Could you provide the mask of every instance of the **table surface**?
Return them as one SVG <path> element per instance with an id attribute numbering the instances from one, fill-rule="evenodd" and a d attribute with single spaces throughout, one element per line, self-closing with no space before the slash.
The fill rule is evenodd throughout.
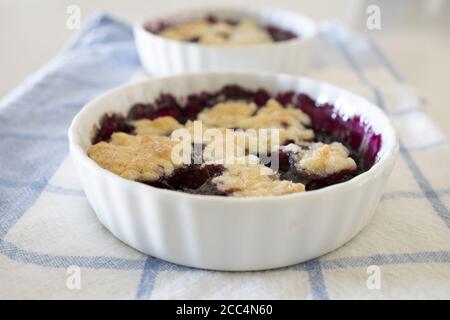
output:
<path id="1" fill-rule="evenodd" d="M 450 64 L 447 59 L 450 55 L 450 4 L 444 0 L 419 1 L 421 0 L 396 2 L 384 0 L 369 1 L 365 0 L 344 0 L 331 2 L 326 0 L 307 1 L 269 0 L 265 1 L 249 1 L 253 3 L 274 5 L 295 10 L 310 16 L 318 21 L 327 20 L 340 20 L 359 32 L 375 39 L 396 65 L 407 81 L 415 87 L 427 112 L 445 133 L 450 136 L 450 110 L 447 106 L 450 100 L 450 91 L 447 87 L 450 82 Z M 89 16 L 97 10 L 104 10 L 128 22 L 136 21 L 145 16 L 145 12 L 168 7 L 175 7 L 185 1 L 177 0 L 165 0 L 163 4 L 155 0 L 97 0 L 93 1 L 83 0 L 70 1 L 64 0 L 44 0 L 40 1 L 26 0 L 19 1 L 9 0 L 1 0 L 0 5 L 0 68 L 2 75 L 0 82 L 0 97 L 4 96 L 30 74 L 36 70 L 53 56 L 76 31 L 68 29 L 66 25 L 68 15 L 66 11 L 69 5 L 77 5 L 81 10 L 82 23 L 88 20 Z M 377 4 L 381 10 L 381 30 L 368 30 L 366 23 L 367 18 L 366 9 L 371 4 Z"/>

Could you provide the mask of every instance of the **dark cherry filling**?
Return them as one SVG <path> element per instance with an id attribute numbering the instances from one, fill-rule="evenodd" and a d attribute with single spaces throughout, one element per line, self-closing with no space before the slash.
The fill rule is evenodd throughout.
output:
<path id="1" fill-rule="evenodd" d="M 134 105 L 133 105 L 131 109 L 129 111 L 127 117 L 128 120 L 150 119 L 151 119 L 155 111 L 155 109 L 154 105 L 147 103 L 138 103 Z"/>
<path id="2" fill-rule="evenodd" d="M 271 37 L 274 42 L 279 42 L 293 39 L 299 37 L 298 35 L 291 31 L 280 28 L 274 25 L 268 25 L 264 27 Z M 159 33 L 167 28 L 177 25 L 166 21 L 159 21 L 157 22 L 149 22 L 144 25 L 144 29 L 151 33 L 155 34 Z M 210 14 L 205 17 L 207 22 L 211 24 L 215 24 L 222 21 L 227 23 L 233 26 L 237 25 L 240 21 L 233 19 L 220 19 L 214 15 Z M 190 42 L 197 43 L 200 39 L 197 37 L 187 40 Z"/>
<path id="3" fill-rule="evenodd" d="M 326 143 L 337 141 L 343 143 L 350 151 L 352 155 L 357 155 L 362 158 L 361 162 L 366 172 L 375 162 L 377 154 L 381 147 L 382 142 L 381 135 L 374 133 L 372 129 L 365 120 L 358 116 L 348 118 L 338 113 L 334 106 L 330 104 L 318 104 L 308 96 L 304 94 L 299 94 L 298 98 L 294 105 L 310 116 L 317 140 Z M 355 150 L 361 150 L 360 152 Z"/>
<path id="4" fill-rule="evenodd" d="M 166 21 L 152 21 L 144 24 L 144 29 L 149 32 L 152 33 L 156 34 L 166 29 L 167 28 L 174 26 L 174 25 Z"/>
<path id="5" fill-rule="evenodd" d="M 266 27 L 266 29 L 270 35 L 273 40 L 273 41 L 277 42 L 284 41 L 296 38 L 298 37 L 295 33 L 291 32 L 292 31 L 282 29 L 273 25 L 270 25 Z"/>
<path id="6" fill-rule="evenodd" d="M 274 155 L 279 157 L 279 172 L 281 180 L 289 180 L 298 183 L 303 183 L 307 191 L 318 189 L 335 184 L 347 181 L 364 172 L 363 157 L 359 152 L 350 149 L 350 155 L 355 161 L 357 165 L 357 169 L 353 171 L 341 171 L 328 176 L 322 176 L 309 173 L 305 171 L 300 171 L 296 168 L 293 156 L 289 153 L 279 151 Z M 318 139 L 316 141 L 326 143 L 336 141 L 336 140 L 329 141 L 330 137 L 328 136 L 325 141 Z"/>
<path id="7" fill-rule="evenodd" d="M 210 181 L 215 177 L 222 174 L 225 169 L 223 165 L 213 165 L 213 164 L 201 166 L 199 165 L 193 164 L 187 167 L 178 169 L 171 175 L 167 177 L 163 177 L 156 181 L 139 181 L 141 182 L 156 187 L 165 189 L 176 190 L 196 194 L 225 195 L 229 194 L 231 192 L 222 192 L 217 189 L 217 187 Z"/>
<path id="8" fill-rule="evenodd" d="M 233 100 L 244 100 L 262 106 L 272 97 L 284 105 L 291 104 L 310 116 L 312 123 L 311 129 L 315 132 L 315 141 L 325 143 L 340 142 L 346 146 L 357 165 L 357 170 L 351 171 L 342 171 L 326 177 L 312 174 L 297 170 L 292 155 L 282 151 L 278 151 L 280 179 L 303 183 L 307 190 L 313 190 L 349 180 L 358 175 L 370 169 L 375 162 L 377 154 L 381 147 L 381 135 L 375 133 L 365 120 L 359 116 L 349 118 L 342 115 L 330 104 L 318 104 L 306 94 L 297 94 L 293 91 L 279 92 L 273 96 L 263 88 L 253 90 L 236 85 L 227 85 L 214 92 L 201 92 L 197 94 L 192 94 L 183 99 L 178 100 L 171 94 L 163 93 L 152 103 L 136 103 L 130 109 L 126 117 L 119 114 L 103 115 L 92 141 L 93 144 L 103 141 L 109 141 L 111 136 L 115 132 L 133 133 L 134 128 L 130 121 L 140 119 L 154 119 L 164 116 L 171 116 L 181 123 L 196 119 L 199 113 L 205 108 L 209 108 L 222 101 Z M 210 181 L 215 177 L 221 174 L 225 169 L 222 165 L 205 165 L 193 164 L 185 168 L 177 169 L 171 176 L 162 178 L 156 181 L 140 181 L 146 184 L 160 188 L 183 191 L 189 193 L 227 196 L 234 191 L 222 192 Z M 203 150 L 201 146 L 193 150 Z M 288 140 L 285 145 L 294 142 Z M 193 158 L 200 155 L 194 153 Z"/>
<path id="9" fill-rule="evenodd" d="M 126 120 L 122 115 L 116 114 L 110 114 L 112 115 L 105 114 L 101 119 L 99 128 L 96 128 L 95 136 L 91 139 L 93 144 L 103 141 L 110 141 L 111 135 L 115 132 L 120 132 L 131 133 L 134 131 L 134 127 L 126 121 Z"/>

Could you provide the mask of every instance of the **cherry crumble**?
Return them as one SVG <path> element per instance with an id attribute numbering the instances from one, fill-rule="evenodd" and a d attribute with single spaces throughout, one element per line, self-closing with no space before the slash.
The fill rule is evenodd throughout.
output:
<path id="1" fill-rule="evenodd" d="M 374 164 L 381 145 L 381 135 L 374 133 L 365 120 L 358 116 L 348 118 L 340 115 L 332 104 L 319 104 L 306 94 L 289 91 L 273 94 L 262 88 L 253 90 L 236 85 L 227 85 L 214 92 L 201 92 L 179 99 L 168 93 L 162 93 L 151 103 L 135 103 L 126 114 L 105 114 L 95 128 L 91 147 L 87 150 L 88 155 L 102 167 L 128 179 L 138 181 L 159 188 L 181 191 L 196 194 L 239 197 L 277 195 L 313 190 L 347 181 L 369 169 Z M 196 120 L 201 120 L 204 128 L 231 129 L 236 136 L 245 134 L 243 130 L 275 128 L 280 130 L 280 145 L 273 148 L 268 146 L 263 156 L 277 157 L 279 164 L 277 173 L 272 170 L 269 163 L 262 164 L 259 160 L 263 154 L 250 154 L 246 145 L 234 145 L 247 158 L 255 160 L 255 164 L 225 164 L 220 157 L 206 156 L 210 148 L 220 141 L 193 148 L 192 160 L 201 153 L 205 159 L 204 163 L 184 165 L 176 164 L 171 161 L 171 150 L 177 142 L 169 137 L 175 129 L 184 128 L 191 132 Z"/>
<path id="2" fill-rule="evenodd" d="M 173 23 L 165 21 L 151 22 L 144 25 L 144 28 L 151 33 L 164 37 L 175 40 L 208 45 L 219 45 L 223 46 L 230 45 L 251 45 L 269 43 L 291 40 L 300 37 L 293 32 L 274 25 L 261 25 L 251 18 L 245 18 L 240 20 L 232 19 L 223 19 L 211 14 L 202 19 L 191 20 L 177 23 Z"/>

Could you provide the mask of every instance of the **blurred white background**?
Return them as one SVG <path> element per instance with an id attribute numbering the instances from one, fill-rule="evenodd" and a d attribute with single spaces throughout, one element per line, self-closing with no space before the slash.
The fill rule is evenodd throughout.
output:
<path id="1" fill-rule="evenodd" d="M 444 117 L 444 111 L 450 102 L 450 63 L 448 59 L 450 55 L 450 1 L 444 0 L 318 0 L 311 1 L 301 0 L 247 0 L 246 3 L 268 4 L 296 10 L 317 20 L 340 20 L 359 32 L 375 39 L 397 66 L 406 79 L 418 89 L 419 94 L 426 99 L 428 112 L 447 134 L 450 135 L 450 120 Z M 95 10 L 104 10 L 130 23 L 140 19 L 154 10 L 171 7 L 182 8 L 185 4 L 210 3 L 219 1 L 152 0 L 0 0 L 0 97 L 4 96 L 28 75 L 37 69 L 55 54 L 75 31 L 67 29 L 66 24 L 67 15 L 66 10 L 69 5 L 79 5 L 84 23 Z M 368 30 L 366 26 L 366 8 L 373 3 L 381 8 L 381 30 Z M 226 3 L 242 2 L 233 0 Z"/>

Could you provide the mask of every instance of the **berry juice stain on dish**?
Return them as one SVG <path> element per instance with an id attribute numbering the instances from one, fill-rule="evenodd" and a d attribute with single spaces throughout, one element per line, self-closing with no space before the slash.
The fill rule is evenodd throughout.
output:
<path id="1" fill-rule="evenodd" d="M 174 190 L 195 194 L 240 197 L 281 195 L 318 189 L 346 181 L 368 170 L 376 162 L 377 154 L 381 147 L 381 136 L 374 133 L 361 117 L 345 118 L 340 116 L 332 104 L 319 104 L 307 95 L 290 91 L 272 94 L 263 88 L 252 90 L 236 85 L 228 85 L 215 92 L 201 92 L 179 99 L 169 93 L 163 93 L 153 102 L 137 103 L 132 106 L 126 115 L 116 114 L 105 114 L 96 127 L 91 146 L 87 151 L 89 157 L 102 167 L 124 178 L 144 183 L 159 188 Z M 197 121 L 201 121 L 202 130 L 214 129 L 220 132 L 230 131 L 233 157 L 248 160 L 231 162 L 223 161 L 228 154 L 217 155 L 211 152 L 212 148 L 225 144 L 225 140 L 210 140 L 196 146 L 192 144 L 191 163 L 181 164 L 172 160 L 172 151 L 178 142 L 169 136 L 176 130 L 184 129 L 193 137 Z M 249 148 L 250 140 L 261 146 L 247 130 L 258 132 L 264 129 L 277 129 L 279 141 L 276 145 L 266 143 L 255 155 Z M 273 169 L 272 164 L 261 160 L 268 157 L 278 161 L 277 171 Z M 199 163 L 196 158 L 204 160 Z"/>

